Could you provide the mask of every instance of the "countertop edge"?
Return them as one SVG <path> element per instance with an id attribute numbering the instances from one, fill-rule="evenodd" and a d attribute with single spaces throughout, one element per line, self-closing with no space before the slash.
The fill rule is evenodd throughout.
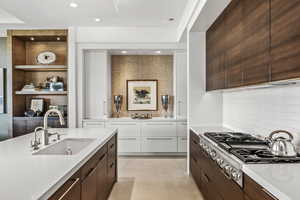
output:
<path id="1" fill-rule="evenodd" d="M 281 192 L 279 188 L 273 187 L 275 186 L 264 179 L 259 175 L 256 173 L 251 169 L 251 165 L 245 165 L 247 164 L 243 165 L 242 171 L 248 176 L 251 178 L 258 184 L 270 192 L 275 197 L 280 200 L 293 200 L 290 198 L 285 194 Z"/>

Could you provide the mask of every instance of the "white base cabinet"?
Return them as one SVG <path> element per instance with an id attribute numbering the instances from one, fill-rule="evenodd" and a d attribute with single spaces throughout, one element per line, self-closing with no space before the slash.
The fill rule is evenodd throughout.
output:
<path id="1" fill-rule="evenodd" d="M 107 120 L 99 121 L 85 120 L 83 123 L 84 127 L 93 127 L 118 128 L 118 154 L 130 155 L 131 152 L 134 155 L 142 154 L 147 153 L 181 153 L 187 152 L 187 123 L 183 121 L 169 121 L 165 122 L 155 121 L 143 121 L 133 120 L 119 121 L 115 119 L 111 120 Z"/>
<path id="2" fill-rule="evenodd" d="M 173 152 L 177 152 L 177 137 L 143 137 L 142 140 L 142 152 L 147 153 L 145 152 L 154 153 L 160 153 Z"/>

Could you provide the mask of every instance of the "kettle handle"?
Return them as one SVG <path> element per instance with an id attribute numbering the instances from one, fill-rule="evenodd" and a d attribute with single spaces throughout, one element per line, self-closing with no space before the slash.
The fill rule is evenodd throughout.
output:
<path id="1" fill-rule="evenodd" d="M 289 135 L 290 140 L 293 140 L 294 139 L 293 135 L 289 132 L 285 130 L 278 130 L 271 132 L 271 134 L 269 136 L 270 140 L 272 140 L 272 138 L 275 134 L 280 133 L 287 133 L 285 134 Z"/>

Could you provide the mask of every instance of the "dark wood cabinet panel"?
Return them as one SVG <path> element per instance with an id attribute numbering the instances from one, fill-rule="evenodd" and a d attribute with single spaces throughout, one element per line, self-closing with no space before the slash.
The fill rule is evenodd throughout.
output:
<path id="1" fill-rule="evenodd" d="M 95 168 L 91 170 L 82 182 L 81 187 L 81 200 L 97 200 L 97 168 Z"/>
<path id="2" fill-rule="evenodd" d="M 244 185 L 245 199 L 254 200 L 258 199 L 261 200 L 279 200 L 276 198 L 266 190 L 262 187 L 256 183 L 256 182 L 246 175 L 244 177 Z"/>
<path id="3" fill-rule="evenodd" d="M 244 58 L 243 52 L 244 52 L 243 34 L 244 30 L 244 25 L 242 20 L 243 16 L 243 1 L 237 0 L 233 0 L 225 10 L 225 19 L 223 23 L 226 25 L 226 31 L 224 37 L 226 42 L 226 46 L 223 50 L 225 53 L 225 59 L 226 79 L 227 77 L 226 84 L 226 88 L 230 88 L 242 86 L 243 82 L 243 67 L 242 62 Z"/>
<path id="4" fill-rule="evenodd" d="M 80 173 L 77 173 L 74 175 L 61 186 L 49 199 L 50 200 L 81 200 L 80 196 L 81 192 L 80 176 Z"/>
<path id="5" fill-rule="evenodd" d="M 108 172 L 107 159 L 107 155 L 106 153 L 102 156 L 101 157 L 99 163 L 97 167 L 97 200 L 106 200 L 109 194 L 109 188 L 107 183 L 108 175 L 107 170 Z"/>
<path id="6" fill-rule="evenodd" d="M 271 57 L 272 61 L 271 68 L 271 77 L 272 81 L 295 78 L 299 78 L 300 76 L 300 16 L 300 0 L 285 1 L 279 0 L 271 0 Z"/>
<path id="7" fill-rule="evenodd" d="M 270 58 L 269 54 L 270 48 L 270 0 L 242 0 L 242 12 L 243 34 L 243 38 L 242 42 L 244 47 L 242 54 L 243 64 L 243 85 L 251 85 L 261 83 L 268 82 L 270 78 Z"/>

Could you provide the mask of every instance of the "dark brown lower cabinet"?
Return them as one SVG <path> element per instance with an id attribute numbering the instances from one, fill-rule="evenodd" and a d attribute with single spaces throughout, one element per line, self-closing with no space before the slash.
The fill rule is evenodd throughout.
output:
<path id="1" fill-rule="evenodd" d="M 230 179 L 225 176 L 219 167 L 206 153 L 199 145 L 199 136 L 191 131 L 190 134 L 190 171 L 195 181 L 201 192 L 206 200 L 279 200 L 274 197 L 266 190 L 246 175 L 244 177 L 244 184 L 243 188 Z"/>
<path id="2" fill-rule="evenodd" d="M 244 175 L 244 184 L 245 200 L 279 200 L 275 197 L 269 192 L 261 186 L 258 184 L 256 182 L 246 175 Z"/>
<path id="3" fill-rule="evenodd" d="M 115 135 L 80 168 L 61 188 L 59 188 L 55 194 L 51 196 L 49 200 L 107 200 L 112 189 L 114 184 L 117 180 L 117 147 L 116 143 L 117 139 L 117 135 Z"/>

